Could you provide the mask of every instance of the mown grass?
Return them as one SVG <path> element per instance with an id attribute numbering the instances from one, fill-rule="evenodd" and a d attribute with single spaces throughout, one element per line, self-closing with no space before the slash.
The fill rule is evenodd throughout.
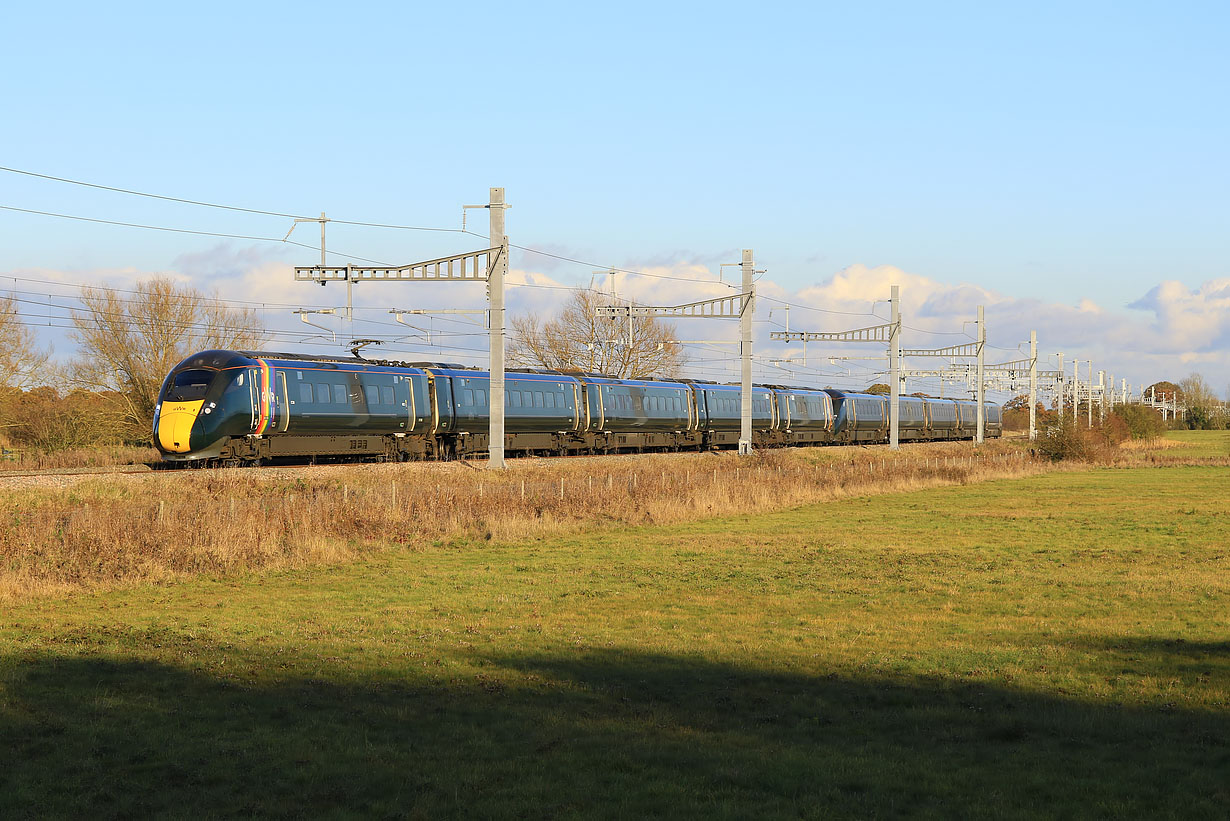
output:
<path id="1" fill-rule="evenodd" d="M 0 622 L 0 814 L 97 816 L 662 817 L 994 816 L 999 817 L 1224 817 L 1230 807 L 1230 647 L 1225 603 L 1230 592 L 1230 470 L 1218 467 L 1082 471 L 830 501 L 783 512 L 535 539 L 460 538 L 435 546 L 378 552 L 347 565 L 216 578 L 13 604 Z"/>
<path id="2" fill-rule="evenodd" d="M 1185 430 L 1175 430 L 1166 432 L 1165 439 L 1180 443 L 1183 447 L 1182 452 L 1189 456 L 1200 457 L 1223 457 L 1230 456 L 1230 430 L 1211 431 L 1197 430 L 1193 431 Z"/>

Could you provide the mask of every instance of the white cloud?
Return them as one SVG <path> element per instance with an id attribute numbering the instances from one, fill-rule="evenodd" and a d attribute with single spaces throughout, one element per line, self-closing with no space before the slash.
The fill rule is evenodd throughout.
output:
<path id="1" fill-rule="evenodd" d="M 788 378 L 766 364 L 768 358 L 799 357 L 802 347 L 769 340 L 768 334 L 785 323 L 784 301 L 795 305 L 789 315 L 792 330 L 845 330 L 886 322 L 890 287 L 900 285 L 906 347 L 938 347 L 972 340 L 977 307 L 985 305 L 991 361 L 1023 358 L 1030 330 L 1037 330 L 1041 359 L 1062 350 L 1067 360 L 1092 358 L 1096 366 L 1136 384 L 1180 378 L 1197 369 L 1215 386 L 1230 383 L 1230 279 L 1210 280 L 1193 289 L 1176 281 L 1162 282 L 1124 309 L 1099 303 L 1091 296 L 1076 294 L 1070 303 L 1019 298 L 970 283 L 945 282 L 885 265 L 869 267 L 859 263 L 803 288 L 788 289 L 767 275 L 759 279 L 755 351 L 763 360 L 756 378 L 819 384 L 843 382 L 834 374 L 848 369 L 847 385 L 873 382 L 884 365 L 868 360 L 849 360 L 834 366 L 821 354 L 879 355 L 878 346 L 809 346 L 809 365 Z M 30 270 L 6 273 L 38 282 L 16 281 L 9 288 L 71 294 L 79 283 L 125 288 L 154 274 L 170 276 L 207 292 L 216 289 L 226 298 L 268 305 L 263 315 L 271 328 L 303 330 L 291 308 L 345 305 L 345 286 L 339 283 L 323 287 L 293 280 L 293 265 L 284 258 L 280 249 L 224 245 L 179 257 L 170 271 L 143 271 L 127 268 L 80 271 Z M 736 257 L 727 252 L 707 261 L 678 256 L 627 267 L 653 276 L 615 275 L 617 294 L 642 304 L 675 305 L 738 293 L 738 269 L 727 269 L 721 282 L 716 260 Z M 397 335 L 402 329 L 387 312 L 391 308 L 485 308 L 482 283 L 366 284 L 355 285 L 356 335 Z M 506 301 L 510 317 L 527 311 L 545 315 L 555 312 L 576 286 L 610 290 L 610 277 L 600 274 L 564 278 L 526 254 L 509 273 Z M 412 357 L 477 361 L 486 342 L 476 337 L 475 317 L 435 317 L 431 327 L 458 332 L 451 353 L 412 353 Z M 738 323 L 680 319 L 676 324 L 681 338 L 735 340 Z M 711 360 L 698 375 L 735 379 L 734 349 L 724 346 L 695 347 L 696 358 Z M 342 327 L 338 319 L 323 318 L 321 322 Z"/>
<path id="2" fill-rule="evenodd" d="M 1017 358 L 1032 329 L 1038 332 L 1040 357 L 1063 350 L 1070 364 L 1072 358 L 1093 358 L 1095 365 L 1135 383 L 1181 378 L 1197 365 L 1213 384 L 1225 384 L 1230 375 L 1230 279 L 1211 280 L 1192 290 L 1177 282 L 1163 282 L 1128 307 L 1153 314 L 1149 317 L 1097 303 L 1089 297 L 1080 297 L 1072 304 L 1017 298 L 967 283 L 946 283 L 905 272 L 892 266 L 867 267 L 855 264 L 816 284 L 796 291 L 791 301 L 831 311 L 872 312 L 873 302 L 886 300 L 891 284 L 901 285 L 906 346 L 935 347 L 962 341 L 961 337 L 946 337 L 920 332 L 973 334 L 977 307 L 984 304 L 992 356 L 1006 360 Z M 813 330 L 837 330 L 875 322 L 875 318 L 818 313 L 807 316 Z M 803 329 L 803 311 L 796 311 L 791 320 L 793 328 Z M 876 315 L 888 317 L 887 305 L 875 305 Z M 770 294 L 789 300 L 780 290 Z"/>

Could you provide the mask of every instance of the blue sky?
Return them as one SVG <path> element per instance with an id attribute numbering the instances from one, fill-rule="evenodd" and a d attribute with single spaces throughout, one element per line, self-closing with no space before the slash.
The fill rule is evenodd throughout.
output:
<path id="1" fill-rule="evenodd" d="M 1001 343 L 1010 348 L 1036 324 L 1045 350 L 1082 349 L 1139 382 L 1203 370 L 1220 392 L 1230 380 L 1230 233 L 1226 32 L 1230 7 L 1216 3 L 949 4 L 533 4 L 212 4 L 204 12 L 155 4 L 67 4 L 6 10 L 0 165 L 119 187 L 259 209 L 426 226 L 458 227 L 461 204 L 484 202 L 489 185 L 507 188 L 509 237 L 516 243 L 606 265 L 703 272 L 749 246 L 782 296 L 817 288 L 847 270 L 899 270 L 930 297 L 972 286 L 1013 307 Z M 64 281 L 118 281 L 149 272 L 175 272 L 205 287 L 251 288 L 251 278 L 315 260 L 307 249 L 88 224 L 0 211 L 0 274 L 39 271 Z M 288 220 L 170 204 L 0 173 L 0 205 L 224 233 L 282 237 Z M 368 258 L 406 262 L 470 248 L 466 236 L 330 226 L 329 246 Z M 522 252 L 513 267 L 561 284 L 589 284 L 592 269 Z M 1146 340 L 1158 350 L 1126 353 L 1109 339 Z M 940 310 L 925 328 L 961 330 Z M 644 281 L 639 298 L 666 298 Z M 832 325 L 820 314 L 793 324 Z M 1096 332 L 1079 320 L 1097 312 Z M 907 344 L 939 344 L 925 335 Z"/>

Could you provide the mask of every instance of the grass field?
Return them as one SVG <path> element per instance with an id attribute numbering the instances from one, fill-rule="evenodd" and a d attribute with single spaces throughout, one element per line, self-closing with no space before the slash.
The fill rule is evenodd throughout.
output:
<path id="1" fill-rule="evenodd" d="M 827 502 L 782 512 L 519 541 L 477 540 L 369 554 L 359 562 L 12 603 L 0 619 L 0 815 L 166 816 L 233 815 L 400 817 L 755 817 L 894 816 L 1225 817 L 1230 810 L 1230 494 L 1230 468 L 1209 466 L 1080 471 Z"/>
<path id="2" fill-rule="evenodd" d="M 1198 431 L 1176 430 L 1166 432 L 1166 439 L 1183 444 L 1181 452 L 1188 455 L 1200 457 L 1225 456 L 1230 455 L 1230 430 L 1214 431 Z"/>

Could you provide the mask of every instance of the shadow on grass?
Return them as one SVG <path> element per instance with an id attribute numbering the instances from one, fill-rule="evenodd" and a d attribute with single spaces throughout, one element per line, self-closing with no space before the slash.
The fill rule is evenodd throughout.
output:
<path id="1" fill-rule="evenodd" d="M 1134 654 L 1153 665 L 1160 661 L 1181 658 L 1204 662 L 1213 667 L 1225 667 L 1230 659 L 1230 641 L 1191 641 L 1181 638 L 1167 638 L 1128 636 L 1102 637 L 1085 640 L 1077 643 L 1097 651 L 1123 655 Z"/>
<path id="2" fill-rule="evenodd" d="M 410 817 L 710 816 L 729 817 L 805 817 L 821 815 L 1164 816 L 1215 817 L 1230 806 L 1225 776 L 1230 766 L 1230 718 L 1206 713 L 1110 707 L 989 687 L 930 681 L 890 682 L 745 669 L 693 658 L 614 651 L 563 657 L 483 657 L 453 679 L 351 684 L 342 669 L 320 672 L 319 659 L 242 656 L 229 649 L 206 648 L 222 668 L 284 670 L 286 678 L 257 686 L 150 662 L 58 657 L 0 660 L 0 817 L 60 815 L 100 817 L 228 815 Z"/>

